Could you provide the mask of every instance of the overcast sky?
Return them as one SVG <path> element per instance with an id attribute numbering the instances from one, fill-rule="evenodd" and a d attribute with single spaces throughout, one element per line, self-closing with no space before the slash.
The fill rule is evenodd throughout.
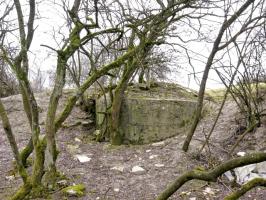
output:
<path id="1" fill-rule="evenodd" d="M 40 68 L 42 71 L 55 70 L 56 64 L 56 54 L 50 50 L 40 45 L 44 44 L 50 46 L 56 49 L 58 49 L 60 45 L 59 41 L 63 40 L 62 39 L 62 34 L 59 33 L 59 28 L 61 33 L 63 33 L 67 30 L 65 26 L 65 21 L 63 17 L 64 11 L 58 6 L 53 4 L 52 1 L 42 1 L 38 7 L 38 14 L 40 18 L 35 21 L 35 26 L 36 28 L 34 37 L 33 42 L 31 47 L 30 60 L 32 68 L 32 75 L 36 68 Z M 172 56 L 173 62 L 180 66 L 184 69 L 177 71 L 177 66 L 173 68 L 173 72 L 169 76 L 169 80 L 194 89 L 198 89 L 198 82 L 194 80 L 194 76 L 192 74 L 194 72 L 191 67 L 189 67 L 187 59 L 182 59 L 178 53 L 183 50 L 178 49 L 180 51 L 173 55 L 177 55 L 173 57 Z M 202 73 L 207 57 L 208 56 L 212 46 L 212 43 L 200 42 L 192 42 L 188 44 L 187 43 L 187 47 L 192 50 L 191 55 L 196 57 L 191 61 L 195 70 L 197 79 L 200 81 Z M 216 74 L 214 71 L 211 71 L 209 77 L 207 88 L 216 88 L 223 87 Z M 209 33 L 210 37 L 217 34 L 217 30 L 216 23 L 210 21 L 205 23 L 209 26 L 209 28 L 213 26 L 213 33 Z M 182 33 L 184 37 L 191 37 L 190 32 L 184 30 Z M 178 40 L 174 38 L 170 38 L 170 42 L 178 42 Z M 21 3 L 24 4 L 27 0 L 22 0 Z M 58 3 L 60 1 L 53 1 Z M 217 12 L 221 12 L 218 9 Z M 168 48 L 171 49 L 170 45 Z M 185 55 L 182 51 L 181 53 Z M 191 74 L 190 76 L 187 75 Z"/>

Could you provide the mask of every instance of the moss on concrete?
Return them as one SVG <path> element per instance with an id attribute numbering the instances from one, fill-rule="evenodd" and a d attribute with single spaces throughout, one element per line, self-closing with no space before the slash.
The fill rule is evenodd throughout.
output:
<path id="1" fill-rule="evenodd" d="M 186 132 L 190 126 L 196 106 L 196 97 L 195 92 L 174 84 L 162 83 L 157 83 L 156 85 L 152 85 L 150 90 L 142 90 L 136 85 L 129 86 L 121 105 L 120 122 L 118 130 L 123 136 L 123 144 L 142 144 L 156 142 Z M 107 95 L 107 107 L 105 104 L 105 99 L 102 97 L 96 101 L 96 115 L 97 127 L 100 127 L 104 122 L 104 118 L 106 114 L 106 110 L 110 105 L 110 99 Z"/>

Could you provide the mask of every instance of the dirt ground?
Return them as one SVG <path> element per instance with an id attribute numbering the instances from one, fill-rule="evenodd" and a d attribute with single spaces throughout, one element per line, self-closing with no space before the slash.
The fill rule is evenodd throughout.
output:
<path id="1" fill-rule="evenodd" d="M 70 185 L 83 183 L 86 187 L 86 195 L 82 197 L 66 197 L 59 191 L 50 192 L 49 198 L 59 200 L 63 199 L 98 200 L 148 200 L 155 199 L 158 194 L 171 182 L 177 177 L 184 172 L 198 166 L 202 166 L 210 168 L 222 162 L 226 159 L 226 153 L 237 138 L 237 135 L 232 136 L 238 127 L 236 121 L 236 107 L 233 102 L 228 102 L 226 105 L 215 129 L 209 145 L 209 150 L 198 159 L 195 156 L 202 144 L 207 133 L 213 123 L 218 105 L 210 103 L 205 116 L 198 127 L 188 153 L 184 153 L 181 148 L 186 135 L 180 135 L 156 144 L 139 145 L 132 146 L 124 145 L 117 147 L 112 146 L 107 143 L 97 143 L 89 139 L 90 131 L 82 124 L 66 128 L 62 128 L 57 135 L 58 139 L 58 147 L 60 152 L 57 164 L 58 168 L 68 179 Z M 222 176 L 217 183 L 208 183 L 194 180 L 187 183 L 169 199 L 188 199 L 192 200 L 209 199 L 220 199 L 238 187 L 232 187 L 226 177 Z M 0 123 L 0 200 L 7 199 L 19 186 L 22 182 L 18 175 L 13 176 L 12 153 Z M 13 130 L 20 148 L 26 145 L 30 135 L 29 127 L 24 113 L 22 109 L 22 101 L 19 95 L 5 98 L 3 100 L 9 115 Z M 266 123 L 264 123 L 256 132 L 247 136 L 244 141 L 236 151 L 243 151 L 248 152 L 256 150 L 266 150 Z M 77 122 L 87 120 L 87 114 L 76 107 L 65 123 L 68 126 L 78 124 Z M 49 99 L 47 92 L 35 95 L 40 107 L 40 122 L 44 125 L 45 113 Z M 266 191 L 262 188 L 255 188 L 240 199 L 265 200 Z M 79 162 L 75 156 L 80 153 L 92 159 L 84 163 Z M 131 172 L 134 166 L 138 166 L 144 169 L 144 171 L 136 173 Z M 65 99 L 60 103 L 60 108 L 62 109 Z M 41 125 L 42 132 L 44 127 Z"/>

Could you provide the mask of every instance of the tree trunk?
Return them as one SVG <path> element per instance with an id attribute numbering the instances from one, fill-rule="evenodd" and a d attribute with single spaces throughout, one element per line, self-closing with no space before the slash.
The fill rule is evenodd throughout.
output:
<path id="1" fill-rule="evenodd" d="M 46 124 L 45 128 L 46 138 L 47 145 L 45 155 L 45 166 L 47 169 L 45 176 L 45 184 L 49 184 L 51 183 L 53 185 L 56 178 L 56 167 L 55 163 L 57 158 L 58 153 L 56 147 L 56 143 L 55 136 L 56 132 L 55 123 L 56 112 L 58 105 L 59 100 L 62 95 L 63 88 L 65 84 L 66 66 L 66 61 L 64 56 L 62 52 L 62 55 L 59 54 L 58 57 L 56 75 L 55 85 L 52 93 L 50 98 L 47 115 L 46 118 Z"/>
<path id="2" fill-rule="evenodd" d="M 197 107 L 193 122 L 190 130 L 184 142 L 182 149 L 186 152 L 188 149 L 191 140 L 193 136 L 198 124 L 201 117 L 201 114 L 203 106 L 204 95 L 207 81 L 209 72 L 211 68 L 214 58 L 216 54 L 220 50 L 219 46 L 224 33 L 228 27 L 232 26 L 231 25 L 249 6 L 251 4 L 255 1 L 253 0 L 247 0 L 241 7 L 238 11 L 233 14 L 230 18 L 223 23 L 215 40 L 213 45 L 212 50 L 209 56 L 206 64 L 201 82 L 198 96 Z M 224 48 L 227 46 L 223 47 Z"/>
<path id="3" fill-rule="evenodd" d="M 117 86 L 114 93 L 112 105 L 111 110 L 111 119 L 107 121 L 111 122 L 110 123 L 110 128 L 111 144 L 116 145 L 121 145 L 123 141 L 123 137 L 122 133 L 119 132 L 119 128 L 120 116 L 121 106 L 123 99 L 125 89 L 126 90 L 128 82 L 134 73 L 136 69 L 136 63 L 135 58 L 130 65 L 126 70 L 126 71 L 123 75 L 122 79 L 120 82 Z"/>

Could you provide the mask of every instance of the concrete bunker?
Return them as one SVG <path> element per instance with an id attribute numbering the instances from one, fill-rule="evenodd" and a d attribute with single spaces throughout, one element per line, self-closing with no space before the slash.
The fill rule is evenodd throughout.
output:
<path id="1" fill-rule="evenodd" d="M 119 131 L 123 134 L 123 140 L 125 144 L 143 144 L 155 142 L 184 133 L 189 129 L 196 107 L 196 97 L 195 92 L 174 84 L 164 83 L 156 83 L 156 85 L 152 85 L 150 90 L 143 90 L 137 85 L 129 86 L 123 99 L 120 117 Z M 106 110 L 106 101 L 103 96 L 96 100 L 96 123 L 98 127 L 103 123 Z M 107 96 L 107 104 L 111 104 L 109 99 Z"/>

